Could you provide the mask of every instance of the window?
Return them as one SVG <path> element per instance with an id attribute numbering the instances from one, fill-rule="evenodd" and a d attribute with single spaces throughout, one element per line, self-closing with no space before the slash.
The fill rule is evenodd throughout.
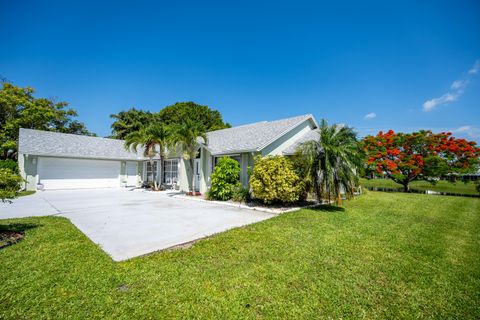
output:
<path id="1" fill-rule="evenodd" d="M 154 161 L 153 164 L 149 161 L 147 161 L 146 164 L 146 181 L 149 182 L 153 182 L 155 178 L 156 180 L 157 178 L 157 161 Z"/>
<path id="2" fill-rule="evenodd" d="M 169 159 L 164 161 L 164 172 L 163 179 L 164 183 L 168 185 L 172 185 L 176 183 L 178 180 L 178 159 Z"/>

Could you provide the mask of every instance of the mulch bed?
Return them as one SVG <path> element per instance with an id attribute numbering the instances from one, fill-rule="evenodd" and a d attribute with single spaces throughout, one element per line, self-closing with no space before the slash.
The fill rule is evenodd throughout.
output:
<path id="1" fill-rule="evenodd" d="M 23 232 L 14 231 L 10 231 L 0 230 L 0 249 L 4 248 L 11 245 L 15 244 L 25 237 Z"/>

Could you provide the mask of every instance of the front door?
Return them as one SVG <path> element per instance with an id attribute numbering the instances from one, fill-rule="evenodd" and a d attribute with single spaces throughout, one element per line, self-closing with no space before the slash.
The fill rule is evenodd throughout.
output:
<path id="1" fill-rule="evenodd" d="M 194 190 L 196 191 L 200 191 L 200 159 L 195 159 L 194 162 Z"/>
<path id="2" fill-rule="evenodd" d="M 138 175 L 138 166 L 136 162 L 127 162 L 126 167 L 126 182 L 127 186 L 137 186 L 138 180 L 137 173 Z"/>

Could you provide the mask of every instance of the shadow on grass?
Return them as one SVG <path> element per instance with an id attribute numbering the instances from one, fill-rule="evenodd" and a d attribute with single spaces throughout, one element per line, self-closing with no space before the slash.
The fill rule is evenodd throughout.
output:
<path id="1" fill-rule="evenodd" d="M 342 207 L 332 205 L 328 205 L 327 204 L 323 205 L 319 205 L 308 209 L 309 210 L 325 212 L 345 212 L 345 209 Z"/>
<path id="2" fill-rule="evenodd" d="M 12 245 L 16 244 L 24 238 L 26 230 L 38 227 L 38 224 L 22 223 L 0 223 L 0 249 L 3 249 Z"/>
<path id="3" fill-rule="evenodd" d="M 40 226 L 39 224 L 27 223 L 0 223 L 0 231 L 6 231 L 19 232 L 23 232 L 27 230 L 35 228 Z"/>

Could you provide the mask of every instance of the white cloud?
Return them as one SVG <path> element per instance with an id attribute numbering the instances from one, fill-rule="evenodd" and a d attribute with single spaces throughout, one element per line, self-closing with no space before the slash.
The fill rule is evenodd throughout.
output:
<path id="1" fill-rule="evenodd" d="M 470 138 L 475 138 L 473 139 L 480 138 L 480 128 L 469 125 L 465 125 L 452 130 L 453 133 L 456 133 L 468 136 Z"/>
<path id="2" fill-rule="evenodd" d="M 459 90 L 463 88 L 466 84 L 466 80 L 457 80 L 452 83 L 451 88 L 453 90 Z"/>
<path id="3" fill-rule="evenodd" d="M 463 126 L 453 130 L 452 132 L 459 132 L 459 133 L 463 132 L 467 132 L 471 130 L 472 128 L 471 126 L 467 125 L 465 126 Z"/>
<path id="4" fill-rule="evenodd" d="M 423 110 L 426 111 L 430 111 L 440 105 L 457 100 L 458 98 L 458 94 L 446 93 L 440 97 L 425 101 L 423 104 Z"/>
<path id="5" fill-rule="evenodd" d="M 469 78 L 476 74 L 480 71 L 480 60 L 477 60 L 474 64 L 472 68 L 469 70 L 467 75 L 462 78 L 464 79 L 458 79 L 453 82 L 450 87 L 450 91 L 437 98 L 435 98 L 428 100 L 423 103 L 423 111 L 427 112 L 432 110 L 441 105 L 458 100 L 458 99 L 462 94 L 464 90 L 463 90 L 468 83 Z"/>
<path id="6" fill-rule="evenodd" d="M 477 60 L 474 64 L 472 68 L 468 71 L 468 74 L 477 74 L 480 70 L 480 60 Z"/>
<path id="7" fill-rule="evenodd" d="M 376 113 L 372 112 L 367 114 L 364 116 L 365 121 L 366 120 L 377 118 L 375 117 L 377 116 Z"/>

